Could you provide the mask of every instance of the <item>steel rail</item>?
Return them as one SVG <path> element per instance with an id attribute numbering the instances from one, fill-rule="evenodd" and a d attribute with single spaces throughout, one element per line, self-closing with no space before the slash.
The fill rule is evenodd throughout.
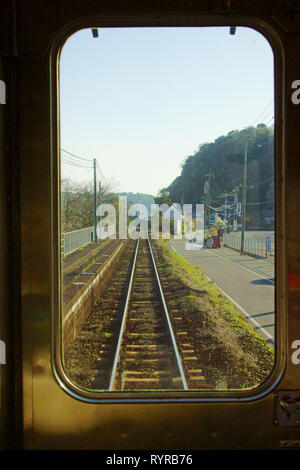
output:
<path id="1" fill-rule="evenodd" d="M 137 256 L 138 252 L 140 238 L 138 238 L 132 269 L 131 274 L 129 285 L 126 298 L 125 306 L 123 311 L 123 315 L 122 322 L 119 335 L 114 361 L 111 375 L 109 387 L 109 391 L 113 391 L 113 386 L 115 379 L 118 362 L 121 345 L 124 330 L 125 326 L 128 307 L 130 299 L 132 286 L 133 282 L 136 263 Z"/>
<path id="2" fill-rule="evenodd" d="M 157 282 L 164 311 L 168 326 L 173 348 L 177 363 L 184 389 L 188 391 L 188 387 L 184 372 L 180 355 L 178 349 L 175 337 L 170 319 L 162 288 L 160 281 L 158 272 L 152 249 L 149 238 L 147 235 L 147 240 Z M 130 300 L 132 287 L 135 271 L 137 257 L 139 246 L 140 238 L 139 236 L 137 243 L 131 274 L 129 285 L 126 298 L 125 306 L 123 312 L 123 316 L 114 360 L 110 381 L 109 387 L 109 391 L 112 391 L 116 375 L 117 367 L 119 360 L 119 355 L 124 331 L 125 327 L 128 308 Z"/>
<path id="3" fill-rule="evenodd" d="M 173 347 L 177 362 L 180 374 L 184 389 L 188 391 L 188 387 L 184 372 L 180 355 L 178 350 L 176 341 L 171 322 L 169 316 L 168 309 L 165 300 L 162 288 L 160 281 L 158 272 L 152 249 L 148 235 L 147 237 L 148 245 L 149 247 L 152 260 L 154 268 L 156 274 L 156 278 L 158 285 L 162 302 L 164 309 L 165 314 L 168 325 Z"/>

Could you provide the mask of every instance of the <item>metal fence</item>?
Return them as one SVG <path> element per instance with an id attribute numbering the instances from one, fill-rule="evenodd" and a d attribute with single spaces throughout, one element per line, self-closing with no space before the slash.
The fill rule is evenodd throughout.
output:
<path id="1" fill-rule="evenodd" d="M 270 246 L 271 250 L 267 255 L 266 250 L 266 241 L 253 238 L 248 235 L 244 240 L 244 250 L 246 253 L 265 258 L 269 256 L 272 261 L 274 258 L 274 243 L 273 240 Z M 241 233 L 223 233 L 223 244 L 231 248 L 238 250 L 240 250 L 241 246 Z"/>
<path id="2" fill-rule="evenodd" d="M 61 233 L 61 249 L 62 257 L 73 251 L 83 246 L 92 241 L 93 241 L 93 237 L 94 227 L 89 227 L 71 232 Z"/>

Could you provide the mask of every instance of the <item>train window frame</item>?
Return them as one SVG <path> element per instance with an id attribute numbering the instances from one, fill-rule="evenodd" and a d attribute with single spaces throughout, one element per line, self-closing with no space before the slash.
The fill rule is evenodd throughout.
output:
<path id="1" fill-rule="evenodd" d="M 51 234 L 52 274 L 51 331 L 51 358 L 53 374 L 62 389 L 73 398 L 88 403 L 144 403 L 215 402 L 250 401 L 256 400 L 272 392 L 283 376 L 286 360 L 286 293 L 286 281 L 284 199 L 284 173 L 285 163 L 283 115 L 284 91 L 284 78 L 283 71 L 284 53 L 280 39 L 275 30 L 268 24 L 258 19 L 240 16 L 235 18 L 234 22 L 229 18 L 211 16 L 195 18 L 185 16 L 181 18 L 163 17 L 156 18 L 104 17 L 100 16 L 78 20 L 59 31 L 52 45 L 50 53 L 50 99 L 51 125 L 50 134 L 51 150 Z M 83 29 L 100 28 L 143 27 L 156 27 L 218 27 L 241 26 L 251 28 L 263 35 L 268 42 L 273 52 L 274 62 L 274 101 L 275 105 L 274 122 L 274 160 L 275 192 L 275 240 L 276 248 L 275 271 L 275 338 L 275 363 L 272 371 L 266 380 L 255 388 L 223 391 L 213 390 L 186 391 L 170 390 L 120 392 L 116 391 L 93 391 L 82 388 L 73 383 L 65 372 L 62 359 L 62 306 L 61 283 L 62 278 L 60 244 L 60 150 L 59 67 L 61 51 L 66 41 L 74 34 Z"/>

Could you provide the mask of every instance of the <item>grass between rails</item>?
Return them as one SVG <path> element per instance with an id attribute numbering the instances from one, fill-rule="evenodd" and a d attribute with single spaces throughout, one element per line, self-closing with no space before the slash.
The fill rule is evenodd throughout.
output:
<path id="1" fill-rule="evenodd" d="M 264 382 L 273 369 L 274 363 L 274 350 L 248 322 L 245 317 L 222 293 L 212 282 L 208 280 L 199 267 L 194 266 L 169 247 L 167 242 L 159 239 L 155 244 L 155 249 L 159 251 L 158 268 L 161 274 L 165 274 L 171 279 L 178 282 L 178 293 L 181 288 L 183 293 L 177 300 L 177 307 L 185 317 L 189 330 L 194 332 L 191 339 L 195 348 L 200 356 L 209 377 L 212 386 L 218 389 L 230 389 L 253 388 Z"/>

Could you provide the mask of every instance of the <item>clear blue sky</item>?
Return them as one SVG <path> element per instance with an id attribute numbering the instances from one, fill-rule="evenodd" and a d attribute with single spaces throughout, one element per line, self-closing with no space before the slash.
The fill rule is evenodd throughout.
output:
<path id="1" fill-rule="evenodd" d="M 229 28 L 112 28 L 99 30 L 99 38 L 94 39 L 90 29 L 81 31 L 71 36 L 63 48 L 60 67 L 61 85 L 61 146 L 68 151 L 87 158 L 96 158 L 106 178 L 118 182 L 116 190 L 156 194 L 160 188 L 167 186 L 181 171 L 180 165 L 184 158 L 194 153 L 201 143 L 212 141 L 234 129 L 241 129 L 253 123 L 265 122 L 272 125 L 273 110 L 274 78 L 273 53 L 267 40 L 259 33 L 248 28 L 238 28 L 234 36 L 229 35 Z M 62 174 L 77 181 L 93 179 L 91 170 L 64 165 Z M 256 121 L 266 107 L 264 114 Z"/>

